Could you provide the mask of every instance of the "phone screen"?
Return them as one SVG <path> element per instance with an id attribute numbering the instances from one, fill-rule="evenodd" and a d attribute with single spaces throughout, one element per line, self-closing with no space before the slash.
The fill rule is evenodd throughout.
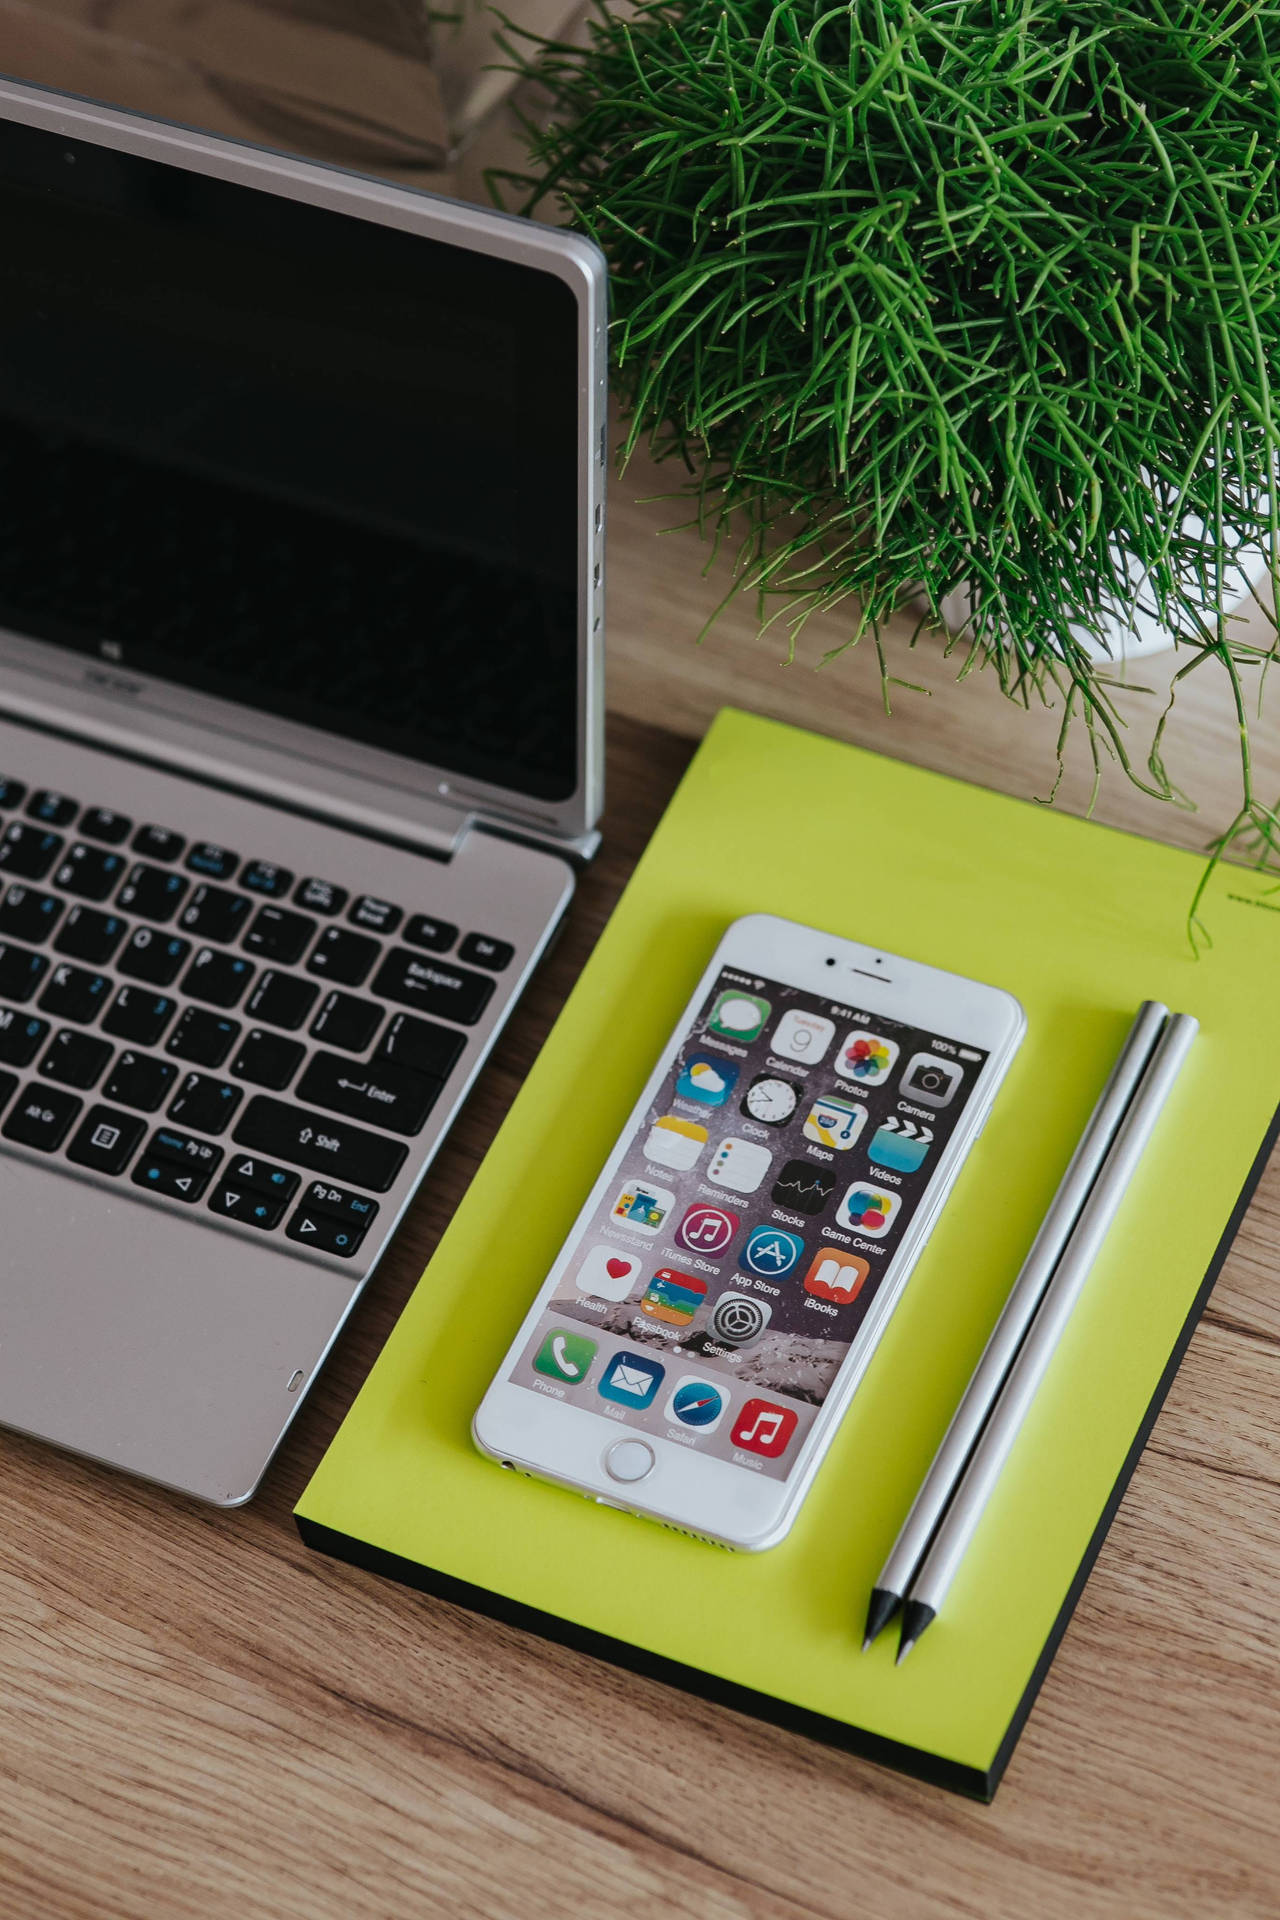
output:
<path id="1" fill-rule="evenodd" d="M 964 1042 L 728 967 L 721 970 L 571 1255 L 544 1311 L 509 1375 L 512 1382 L 775 1478 L 786 1478 L 862 1324 L 979 1077 L 988 1053 Z"/>

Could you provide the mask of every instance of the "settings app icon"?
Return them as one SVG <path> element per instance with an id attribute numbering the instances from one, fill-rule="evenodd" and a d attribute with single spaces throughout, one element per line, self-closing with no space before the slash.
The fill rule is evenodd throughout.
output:
<path id="1" fill-rule="evenodd" d="M 769 1323 L 772 1309 L 770 1305 L 750 1295 L 737 1292 L 726 1292 L 717 1299 L 711 1315 L 710 1330 L 715 1338 L 726 1345 L 743 1346 L 758 1338 Z"/>

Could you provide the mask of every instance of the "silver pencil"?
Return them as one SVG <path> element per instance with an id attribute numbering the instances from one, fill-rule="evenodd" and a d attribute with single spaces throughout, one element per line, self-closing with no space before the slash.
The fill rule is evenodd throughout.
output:
<path id="1" fill-rule="evenodd" d="M 900 1664 L 940 1610 L 1022 1423 L 1045 1374 L 1124 1195 L 1197 1032 L 1199 1023 L 1188 1014 L 1172 1014 L 1101 1170 L 949 1506 L 904 1599 L 902 1635 L 897 1658 Z"/>
<path id="2" fill-rule="evenodd" d="M 1131 1102 L 1169 1014 L 1162 1003 L 1146 1001 L 1140 1007 L 985 1348 L 871 1594 L 863 1643 L 864 1651 L 898 1610 L 963 1470 Z"/>

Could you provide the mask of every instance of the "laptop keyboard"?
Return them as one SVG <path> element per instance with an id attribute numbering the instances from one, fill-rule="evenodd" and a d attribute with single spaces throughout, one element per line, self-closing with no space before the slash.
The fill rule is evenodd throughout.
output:
<path id="1" fill-rule="evenodd" d="M 279 1232 L 308 1249 L 342 1258 L 354 1256 L 429 1116 L 515 949 L 500 939 L 254 857 L 0 776 L 0 1144 L 7 1141 L 212 1214 L 253 1234 Z"/>

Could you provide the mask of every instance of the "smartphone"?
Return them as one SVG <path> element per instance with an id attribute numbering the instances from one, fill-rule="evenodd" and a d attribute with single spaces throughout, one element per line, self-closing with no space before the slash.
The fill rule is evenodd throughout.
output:
<path id="1" fill-rule="evenodd" d="M 740 918 L 725 933 L 472 1421 L 478 1447 L 505 1464 L 727 1547 L 757 1551 L 778 1543 L 790 1527 L 1026 1029 L 1022 1008 L 1009 992 L 763 913 Z"/>

